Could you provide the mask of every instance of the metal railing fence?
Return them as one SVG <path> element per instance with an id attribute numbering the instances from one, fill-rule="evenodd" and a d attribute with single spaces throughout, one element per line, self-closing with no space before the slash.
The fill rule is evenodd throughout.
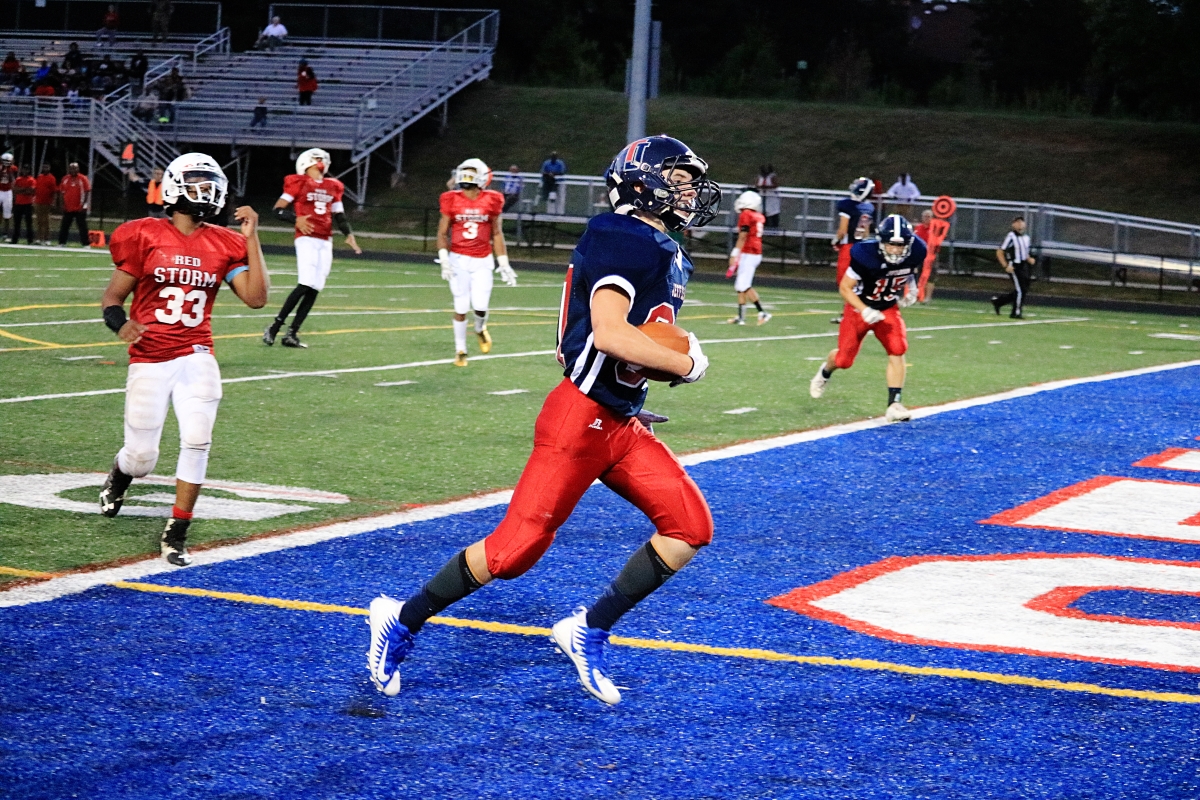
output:
<path id="1" fill-rule="evenodd" d="M 362 5 L 329 6 L 314 4 L 274 3 L 269 8 L 267 20 L 278 15 L 289 32 L 288 42 L 293 44 L 296 39 L 410 42 L 435 42 L 446 41 L 491 15 L 498 14 L 494 10 Z"/>

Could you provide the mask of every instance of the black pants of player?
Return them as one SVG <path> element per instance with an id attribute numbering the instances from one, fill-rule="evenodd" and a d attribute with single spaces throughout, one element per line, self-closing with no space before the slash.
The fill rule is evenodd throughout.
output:
<path id="1" fill-rule="evenodd" d="M 297 333 L 305 320 L 319 293 L 316 289 L 302 285 L 297 285 L 289 295 L 271 327 L 276 332 L 281 329 L 294 308 L 296 312 L 289 330 L 293 333 Z"/>
<path id="2" fill-rule="evenodd" d="M 1010 316 L 1015 318 L 1023 316 L 1023 310 L 1031 279 L 1031 272 L 1030 265 L 1024 261 L 1014 265 L 1014 271 L 1010 274 L 1014 287 L 1012 291 L 998 297 L 995 302 L 997 306 L 1013 305 Z"/>
<path id="3" fill-rule="evenodd" d="M 59 236 L 59 245 L 62 246 L 66 245 L 69 231 L 73 220 L 77 226 L 81 244 L 85 247 L 89 246 L 87 226 L 87 211 L 64 211 L 60 227 Z"/>
<path id="4" fill-rule="evenodd" d="M 13 227 L 11 241 L 12 244 L 17 244 L 20 232 L 22 218 L 25 220 L 27 235 L 27 240 L 29 244 L 33 244 L 33 206 L 30 204 L 23 205 L 19 204 L 13 206 Z"/>
<path id="5" fill-rule="evenodd" d="M 312 106 L 312 99 L 313 91 L 299 91 L 298 104 L 304 106 Z"/>

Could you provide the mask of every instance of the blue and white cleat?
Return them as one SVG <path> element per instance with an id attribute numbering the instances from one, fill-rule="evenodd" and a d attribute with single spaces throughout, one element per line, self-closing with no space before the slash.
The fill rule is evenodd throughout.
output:
<path id="1" fill-rule="evenodd" d="M 552 629 L 552 639 L 559 650 L 570 658 L 576 667 L 583 687 L 596 698 L 609 705 L 615 705 L 621 701 L 620 693 L 605 673 L 604 646 L 608 643 L 609 633 L 602 629 L 588 627 L 586 623 L 587 608 L 580 606 L 574 614 L 556 623 Z"/>
<path id="2" fill-rule="evenodd" d="M 401 682 L 398 666 L 414 648 L 414 637 L 399 620 L 400 611 L 404 604 L 385 595 L 381 595 L 370 603 L 368 621 L 371 631 L 370 649 L 367 654 L 371 680 L 379 691 L 390 697 L 399 694 Z"/>

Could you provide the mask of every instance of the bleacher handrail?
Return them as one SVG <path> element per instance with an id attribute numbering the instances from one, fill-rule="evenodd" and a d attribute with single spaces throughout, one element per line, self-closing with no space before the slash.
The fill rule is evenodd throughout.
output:
<path id="1" fill-rule="evenodd" d="M 366 132 L 361 128 L 362 112 L 370 109 L 373 99 L 377 108 L 379 96 L 387 90 L 397 88 L 407 79 L 420 70 L 427 68 L 441 55 L 452 52 L 466 52 L 474 32 L 478 32 L 479 40 L 478 48 L 490 58 L 491 50 L 495 46 L 498 29 L 499 11 L 493 11 L 487 15 L 408 64 L 393 76 L 359 97 L 359 109 L 358 144 L 352 157 L 355 162 L 367 156 L 373 151 L 376 140 L 399 122 L 410 107 L 397 105 L 395 113 Z M 426 92 L 437 91 L 439 87 L 426 87 Z M 489 36 L 489 22 L 491 31 Z"/>
<path id="2" fill-rule="evenodd" d="M 196 65 L 201 57 L 214 52 L 225 54 L 230 52 L 230 28 L 223 27 L 214 33 L 196 43 L 192 49 L 192 65 Z"/>

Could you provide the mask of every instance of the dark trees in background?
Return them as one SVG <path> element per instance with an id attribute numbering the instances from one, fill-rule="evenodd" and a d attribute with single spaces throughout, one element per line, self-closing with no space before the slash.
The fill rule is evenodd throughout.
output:
<path id="1" fill-rule="evenodd" d="M 1200 118 L 1200 0 L 972 0 L 934 11 L 934 3 L 900 0 L 654 0 L 653 17 L 663 22 L 662 91 L 671 92 L 986 108 L 1019 108 L 1187 120 Z M 623 87 L 633 13 L 633 0 L 431 0 L 428 5 L 499 8 L 501 31 L 494 76 L 505 81 L 550 85 Z M 265 0 L 226 8 L 236 44 L 252 39 L 266 14 Z"/>

